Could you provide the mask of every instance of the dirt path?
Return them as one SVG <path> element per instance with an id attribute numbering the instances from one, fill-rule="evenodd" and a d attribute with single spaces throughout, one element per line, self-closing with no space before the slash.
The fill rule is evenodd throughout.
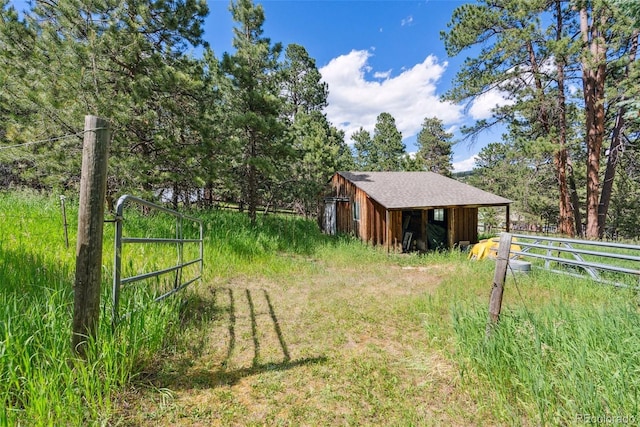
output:
<path id="1" fill-rule="evenodd" d="M 486 422 L 486 413 L 458 388 L 459 375 L 456 369 L 429 346 L 420 316 L 419 302 L 439 285 L 447 270 L 441 266 L 407 269 L 385 265 L 362 267 L 338 267 L 319 262 L 283 279 L 237 277 L 230 282 L 201 287 L 191 307 L 192 318 L 185 324 L 186 343 L 159 362 L 158 371 L 142 381 L 119 399 L 118 412 L 122 425 L 176 425 L 199 426 L 222 425 L 473 425 Z"/>

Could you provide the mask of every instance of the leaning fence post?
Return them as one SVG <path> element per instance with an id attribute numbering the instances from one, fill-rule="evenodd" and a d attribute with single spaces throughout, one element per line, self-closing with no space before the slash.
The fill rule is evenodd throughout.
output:
<path id="1" fill-rule="evenodd" d="M 108 147 L 110 135 L 108 122 L 100 117 L 86 115 L 85 122 L 80 189 L 76 254 L 76 270 L 74 286 L 74 308 L 72 338 L 72 349 L 82 357 L 86 356 L 87 339 L 96 337 L 99 323 L 100 293 L 102 274 L 102 251 L 105 195 L 106 189 Z"/>
<path id="2" fill-rule="evenodd" d="M 65 203 L 65 199 L 66 199 L 64 195 L 60 195 L 61 206 L 63 223 L 64 235 L 65 241 L 65 245 L 68 250 L 69 247 L 68 226 L 66 211 Z"/>
<path id="3" fill-rule="evenodd" d="M 486 331 L 486 335 L 489 336 L 493 328 L 497 324 L 500 315 L 505 281 L 507 270 L 511 243 L 512 237 L 510 233 L 502 232 L 497 253 L 497 258 L 492 287 L 489 305 L 489 319 Z"/>

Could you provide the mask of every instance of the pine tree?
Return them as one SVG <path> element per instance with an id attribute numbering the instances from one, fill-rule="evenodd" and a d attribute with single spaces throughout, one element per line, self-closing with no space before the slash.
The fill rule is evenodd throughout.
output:
<path id="1" fill-rule="evenodd" d="M 285 114 L 292 120 L 294 120 L 295 115 L 299 113 L 309 114 L 314 111 L 321 111 L 327 106 L 328 88 L 327 83 L 321 81 L 322 77 L 316 66 L 315 60 L 311 58 L 304 47 L 296 44 L 289 44 L 285 51 L 285 60 L 281 67 L 280 75 L 282 90 L 286 100 L 284 110 Z"/>
<path id="2" fill-rule="evenodd" d="M 587 237 L 597 237 L 597 221 L 600 157 L 606 122 L 606 76 L 621 68 L 619 58 L 627 52 L 622 47 L 628 42 L 633 26 L 613 3 L 601 1 L 587 2 L 501 0 L 463 5 L 454 12 L 449 32 L 442 34 L 449 54 L 455 55 L 472 46 L 482 46 L 477 57 L 467 59 L 447 97 L 457 101 L 473 99 L 490 90 L 499 90 L 511 100 L 509 105 L 494 109 L 492 121 L 481 120 L 472 128 L 466 130 L 473 134 L 499 122 L 517 123 L 530 129 L 529 139 L 543 145 L 553 156 L 554 169 L 559 191 L 560 232 L 572 236 L 580 226 L 577 190 L 572 187 L 572 157 L 582 157 L 581 147 L 570 145 L 570 134 L 585 134 L 586 162 L 588 178 L 586 182 Z M 571 80 L 583 79 L 583 101 L 579 109 L 586 111 L 584 126 L 580 130 L 568 114 L 571 108 L 566 94 Z M 622 81 L 616 81 L 615 86 L 622 86 Z M 581 33 L 582 39 L 573 36 Z"/>
<path id="3" fill-rule="evenodd" d="M 373 146 L 376 153 L 377 161 L 375 165 L 376 170 L 385 171 L 402 171 L 403 159 L 406 154 L 406 147 L 402 141 L 402 133 L 396 128 L 395 120 L 391 114 L 384 112 L 378 116 L 374 131 L 373 142 Z"/>
<path id="4" fill-rule="evenodd" d="M 294 178 L 292 181 L 294 198 L 297 206 L 305 215 L 316 215 L 319 205 L 319 198 L 329 179 L 337 171 L 349 168 L 350 164 L 345 164 L 343 155 L 348 149 L 344 141 L 344 133 L 332 126 L 321 112 L 316 111 L 309 113 L 298 113 L 293 127 L 295 134 L 296 148 L 300 157 L 298 161 L 291 166 Z"/>
<path id="5" fill-rule="evenodd" d="M 327 84 L 321 81 L 322 77 L 316 66 L 314 59 L 309 56 L 305 48 L 299 45 L 294 44 L 287 46 L 285 52 L 285 60 L 280 69 L 280 84 L 284 100 L 283 113 L 288 121 L 292 122 L 289 132 L 295 151 L 295 157 L 292 161 L 291 168 L 292 174 L 284 186 L 280 186 L 281 202 L 293 203 L 294 207 L 306 215 L 316 215 L 319 202 L 318 198 L 329 179 L 341 166 L 341 156 L 345 151 L 344 134 L 331 125 L 322 111 L 327 104 L 328 88 Z"/>
<path id="6" fill-rule="evenodd" d="M 351 138 L 354 142 L 354 161 L 356 168 L 360 171 L 372 171 L 376 170 L 378 159 L 378 154 L 373 144 L 373 139 L 368 131 L 361 127 L 361 128 L 352 135 Z"/>
<path id="7" fill-rule="evenodd" d="M 200 67 L 184 55 L 188 47 L 201 44 L 202 22 L 208 11 L 205 1 L 145 2 L 136 0 L 116 1 L 61 0 L 56 2 L 37 2 L 27 12 L 19 34 L 5 18 L 9 15 L 4 9 L 0 30 L 0 44 L 12 45 L 12 49 L 3 51 L 3 65 L 11 77 L 10 105 L 26 113 L 19 118 L 20 138 L 30 140 L 80 132 L 86 114 L 100 115 L 111 121 L 114 137 L 111 146 L 109 187 L 134 187 L 149 190 L 166 182 L 164 157 L 186 148 L 184 141 L 197 145 L 197 132 L 186 116 L 198 111 L 195 95 L 200 92 Z M 82 137 L 42 147 L 40 152 L 33 151 L 38 163 L 39 179 L 43 184 L 68 186 L 77 183 L 79 168 L 78 147 Z"/>
<path id="8" fill-rule="evenodd" d="M 436 117 L 424 119 L 421 130 L 418 134 L 417 139 L 418 151 L 416 155 L 416 160 L 420 169 L 429 171 L 441 174 L 445 176 L 451 177 L 452 165 L 452 141 L 453 135 L 444 130 L 442 121 Z"/>
<path id="9" fill-rule="evenodd" d="M 292 151 L 291 145 L 285 137 L 285 128 L 280 119 L 283 106 L 278 83 L 278 59 L 283 47 L 278 43 L 272 46 L 269 38 L 262 37 L 264 19 L 264 11 L 261 5 L 254 5 L 251 0 L 241 0 L 231 4 L 230 8 L 233 18 L 239 24 L 234 29 L 233 47 L 237 50 L 232 54 L 224 53 L 222 61 L 222 69 L 231 80 L 231 89 L 228 109 L 229 121 L 232 131 L 232 139 L 236 145 L 236 156 L 234 160 L 239 166 L 237 177 L 240 181 L 242 202 L 247 204 L 249 219 L 255 224 L 258 204 L 260 199 L 273 183 L 282 180 L 287 170 Z"/>
<path id="10" fill-rule="evenodd" d="M 519 225 L 538 225 L 558 222 L 559 210 L 556 203 L 558 190 L 554 187 L 551 154 L 542 152 L 530 153 L 522 140 L 509 143 L 490 143 L 479 152 L 473 172 L 468 180 L 470 184 L 513 200 L 513 217 L 519 217 L 524 219 L 525 223 Z M 546 191 L 538 191 L 542 187 Z"/>

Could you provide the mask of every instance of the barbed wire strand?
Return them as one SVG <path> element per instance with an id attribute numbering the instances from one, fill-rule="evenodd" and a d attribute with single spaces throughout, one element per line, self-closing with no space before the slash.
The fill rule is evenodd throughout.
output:
<path id="1" fill-rule="evenodd" d="M 51 220 L 53 216 L 41 215 L 21 215 L 5 214 L 0 212 L 0 219 L 6 219 L 27 220 Z"/>
<path id="2" fill-rule="evenodd" d="M 0 151 L 10 149 L 20 148 L 28 146 L 47 143 L 70 138 L 80 136 L 88 132 L 92 132 L 100 130 L 104 130 L 108 128 L 95 128 L 93 129 L 88 129 L 72 134 L 68 134 L 60 136 L 47 139 L 40 140 L 27 142 L 25 143 L 8 146 L 0 146 Z"/>

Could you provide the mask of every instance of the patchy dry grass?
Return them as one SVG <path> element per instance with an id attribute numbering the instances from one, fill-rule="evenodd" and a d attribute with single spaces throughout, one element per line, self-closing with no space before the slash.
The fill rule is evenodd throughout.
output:
<path id="1" fill-rule="evenodd" d="M 435 290 L 450 272 L 451 265 L 420 259 L 408 259 L 377 253 L 364 260 L 321 251 L 317 258 L 287 257 L 291 273 L 279 275 L 225 276 L 197 289 L 185 308 L 184 335 L 180 344 L 158 360 L 157 370 L 138 380 L 133 387 L 119 398 L 120 419 L 124 425 L 404 425 L 465 425 L 491 422 L 490 413 L 478 406 L 460 386 L 457 368 L 429 345 L 420 310 L 420 301 Z"/>

